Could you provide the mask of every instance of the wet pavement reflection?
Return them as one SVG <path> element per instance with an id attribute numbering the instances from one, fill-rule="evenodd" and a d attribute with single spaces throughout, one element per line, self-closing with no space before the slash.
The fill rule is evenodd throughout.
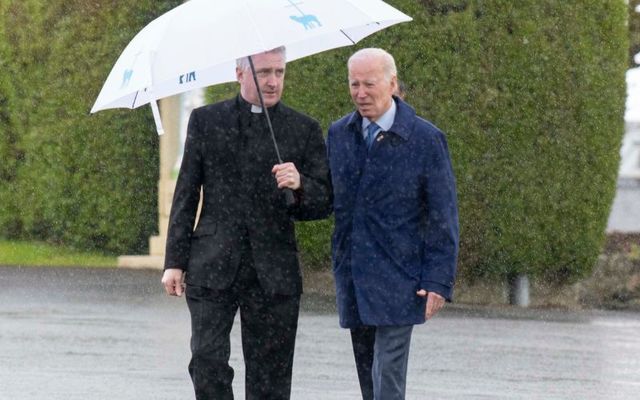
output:
<path id="1" fill-rule="evenodd" d="M 193 399 L 191 385 L 186 369 L 189 359 L 189 317 L 184 299 L 167 298 L 160 284 L 160 271 L 108 269 L 0 267 L 0 400 L 149 399 Z M 406 399 L 638 399 L 640 391 L 640 314 L 602 311 L 567 312 L 555 310 L 522 310 L 510 308 L 483 308 L 449 305 L 435 319 L 414 330 Z M 305 294 L 299 328 L 294 367 L 292 398 L 300 400 L 360 399 L 348 332 L 338 328 L 333 300 Z M 234 387 L 237 399 L 244 399 L 244 383 L 238 320 L 232 334 L 232 365 L 236 372 Z"/>

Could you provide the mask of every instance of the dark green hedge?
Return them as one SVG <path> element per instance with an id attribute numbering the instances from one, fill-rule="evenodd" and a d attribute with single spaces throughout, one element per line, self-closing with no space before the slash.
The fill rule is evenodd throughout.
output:
<path id="1" fill-rule="evenodd" d="M 629 67 L 635 67 L 639 65 L 634 62 L 634 56 L 640 52 L 640 13 L 635 12 L 635 8 L 640 4 L 640 0 L 629 0 L 628 10 L 629 14 L 629 39 L 630 43 L 629 48 Z"/>
<path id="2" fill-rule="evenodd" d="M 13 217 L 16 211 L 11 209 L 12 199 L 10 188 L 15 178 L 15 164 L 18 157 L 15 144 L 15 125 L 14 118 L 9 109 L 10 104 L 14 101 L 15 97 L 14 90 L 12 83 L 12 75 L 10 71 L 11 66 L 9 59 L 10 52 L 6 41 L 0 39 L 0 211 L 0 228 L 4 231 L 13 229 L 9 227 L 16 221 Z M 6 34 L 4 21 L 0 21 L 0 38 L 4 38 Z M 4 15 L 7 4 L 3 2 L 0 5 L 0 15 Z"/>
<path id="3" fill-rule="evenodd" d="M 628 10 L 623 1 L 582 0 L 458 1 L 397 0 L 388 2 L 414 17 L 414 21 L 392 27 L 358 44 L 357 48 L 371 46 L 386 48 L 396 57 L 400 77 L 408 86 L 407 100 L 425 117 L 431 120 L 447 133 L 457 178 L 462 232 L 460 266 L 463 278 L 504 275 L 525 272 L 558 282 L 582 275 L 591 269 L 602 246 L 607 219 L 614 194 L 622 133 L 628 42 L 626 22 Z M 326 125 L 351 109 L 346 82 L 346 59 L 356 48 L 345 48 L 291 63 L 288 68 L 286 101 L 316 116 Z M 315 243 L 313 260 L 327 260 L 329 221 L 300 227 L 302 241 Z"/>
<path id="4" fill-rule="evenodd" d="M 117 253 L 146 250 L 148 237 L 157 229 L 158 142 L 149 110 L 108 111 L 89 116 L 89 111 L 113 64 L 127 43 L 139 29 L 155 17 L 181 1 L 56 1 L 17 0 L 3 2 L 1 19 L 5 32 L 1 39 L 3 52 L 3 83 L 0 87 L 3 109 L 9 118 L 1 118 L 3 167 L 1 172 L 3 180 L 0 234 L 7 237 L 37 239 Z"/>
<path id="5" fill-rule="evenodd" d="M 407 101 L 447 133 L 458 183 L 462 233 L 460 268 L 465 279 L 525 272 L 556 280 L 578 276 L 590 270 L 600 250 L 615 186 L 619 147 L 623 131 L 624 74 L 628 61 L 627 5 L 620 1 L 586 0 L 492 0 L 390 0 L 391 4 L 413 16 L 415 21 L 386 29 L 353 47 L 335 50 L 290 63 L 284 101 L 320 119 L 324 127 L 352 109 L 346 83 L 346 58 L 358 48 L 372 46 L 387 48 L 396 56 L 400 77 L 408 86 Z M 117 54 L 143 24 L 170 6 L 170 2 L 86 2 L 38 1 L 11 1 L 3 9 L 11 72 L 0 70 L 0 78 L 15 77 L 18 82 L 0 84 L 0 101 L 9 103 L 9 113 L 0 113 L 0 153 L 9 160 L 0 170 L 7 182 L 0 195 L 11 200 L 0 212 L 2 234 L 46 238 L 123 252 L 140 249 L 156 225 L 157 148 L 150 114 L 147 109 L 86 115 Z M 299 224 L 304 260 L 310 264 L 327 267 L 331 221 Z M 228 85 L 215 90 L 211 98 L 234 91 Z M 22 24 L 6 25 L 17 18 Z M 0 55 L 8 50 L 0 44 Z"/>

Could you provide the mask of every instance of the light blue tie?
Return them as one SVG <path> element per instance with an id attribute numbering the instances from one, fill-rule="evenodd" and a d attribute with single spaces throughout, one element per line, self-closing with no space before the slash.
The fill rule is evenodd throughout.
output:
<path id="1" fill-rule="evenodd" d="M 370 149 L 373 143 L 376 136 L 376 132 L 381 128 L 374 122 L 372 122 L 368 125 L 367 130 L 366 142 L 369 149 Z"/>

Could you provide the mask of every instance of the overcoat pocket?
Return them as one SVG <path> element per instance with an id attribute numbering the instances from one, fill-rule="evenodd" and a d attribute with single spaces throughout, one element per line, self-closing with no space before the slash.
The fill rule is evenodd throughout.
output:
<path id="1" fill-rule="evenodd" d="M 196 238 L 204 236 L 208 236 L 215 235 L 217 230 L 217 224 L 213 223 L 208 223 L 210 224 L 199 225 L 195 228 L 197 229 L 193 232 L 192 238 Z"/>
<path id="2" fill-rule="evenodd" d="M 190 263 L 189 270 L 200 268 L 223 268 L 228 262 L 233 246 L 232 239 L 229 233 L 222 229 L 218 229 L 218 224 L 207 224 L 202 226 L 197 227 L 192 236 L 190 254 Z"/>

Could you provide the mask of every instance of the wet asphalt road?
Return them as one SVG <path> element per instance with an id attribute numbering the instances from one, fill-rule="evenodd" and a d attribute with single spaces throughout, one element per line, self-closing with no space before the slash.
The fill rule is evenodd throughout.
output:
<path id="1" fill-rule="evenodd" d="M 0 267 L 0 400 L 87 400 L 194 399 L 186 369 L 189 359 L 189 318 L 184 300 L 166 297 L 159 283 L 160 271 L 104 269 L 68 269 Z M 438 317 L 414 330 L 406 399 L 640 399 L 640 314 L 601 311 L 573 312 L 474 308 L 450 305 Z M 360 399 L 347 331 L 338 328 L 332 300 L 305 296 L 299 327 L 294 369 L 292 399 L 297 400 Z M 232 365 L 236 371 L 234 386 L 237 399 L 243 399 L 243 370 L 237 321 L 232 334 Z"/>

